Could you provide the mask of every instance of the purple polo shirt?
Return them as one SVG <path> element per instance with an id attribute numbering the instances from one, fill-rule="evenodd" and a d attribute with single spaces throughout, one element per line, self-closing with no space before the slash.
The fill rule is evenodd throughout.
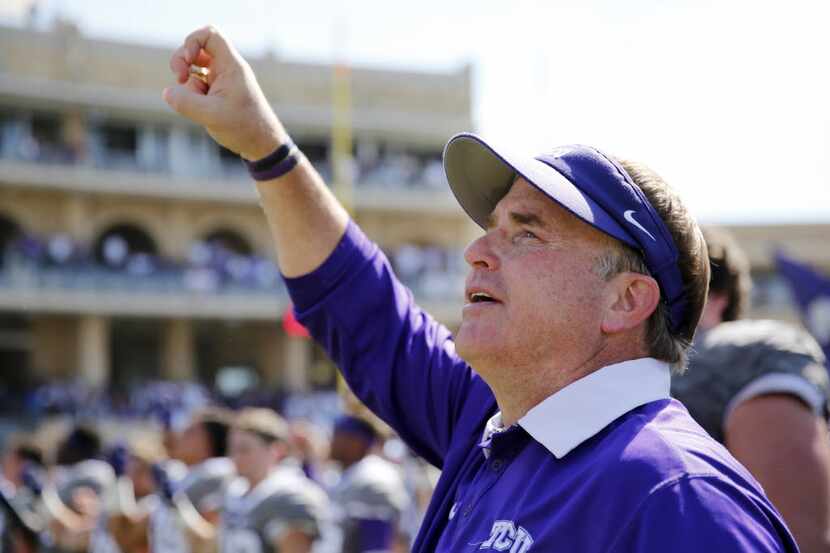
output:
<path id="1" fill-rule="evenodd" d="M 498 406 L 489 387 L 456 353 L 450 332 L 415 305 L 411 294 L 395 277 L 386 258 L 353 222 L 324 265 L 307 275 L 286 280 L 298 318 L 337 363 L 354 393 L 401 436 L 416 453 L 443 470 L 413 549 L 420 552 L 507 551 L 511 553 L 544 552 L 690 552 L 711 551 L 750 552 L 798 551 L 794 541 L 779 515 L 750 474 L 694 422 L 681 404 L 668 398 L 668 368 L 655 360 L 638 360 L 606 367 L 552 395 L 510 428 L 499 428 Z"/>

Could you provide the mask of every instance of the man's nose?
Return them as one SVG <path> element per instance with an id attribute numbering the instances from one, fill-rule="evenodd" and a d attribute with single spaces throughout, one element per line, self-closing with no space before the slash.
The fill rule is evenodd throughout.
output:
<path id="1" fill-rule="evenodd" d="M 472 267 L 493 270 L 498 267 L 498 258 L 492 246 L 492 240 L 491 233 L 488 232 L 470 243 L 465 250 L 464 257 L 465 261 Z"/>

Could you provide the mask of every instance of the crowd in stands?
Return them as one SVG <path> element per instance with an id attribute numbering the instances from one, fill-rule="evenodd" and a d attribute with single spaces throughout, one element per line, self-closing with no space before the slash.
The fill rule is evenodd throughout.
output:
<path id="1" fill-rule="evenodd" d="M 116 125 L 101 124 L 79 132 L 71 140 L 65 136 L 64 124 L 56 117 L 43 116 L 30 118 L 0 120 L 0 156 L 10 159 L 48 164 L 85 165 L 106 169 L 116 169 L 159 173 L 184 171 L 200 177 L 206 168 L 216 177 L 241 177 L 247 174 L 237 155 L 221 148 L 204 135 L 195 135 L 191 138 L 187 155 L 190 159 L 203 159 L 203 163 L 180 167 L 171 161 L 168 150 L 169 132 L 162 128 L 144 129 L 122 124 Z M 392 187 L 422 186 L 444 189 L 446 185 L 439 152 L 428 154 L 391 149 L 386 150 L 377 145 L 361 144 L 350 163 L 352 181 L 357 185 Z M 329 183 L 332 173 L 327 145 L 323 142 L 299 145 Z"/>
<path id="2" fill-rule="evenodd" d="M 53 379 L 44 383 L 30 385 L 27 390 L 17 390 L 18 400 L 4 403 L 0 408 L 0 417 L 6 416 L 12 419 L 36 421 L 52 416 L 64 416 L 81 419 L 107 418 L 131 421 L 153 419 L 173 424 L 182 414 L 212 404 L 234 409 L 245 407 L 267 407 L 276 409 L 293 418 L 301 418 L 325 425 L 330 424 L 340 410 L 336 392 L 324 389 L 302 393 L 287 394 L 252 381 L 243 387 L 232 387 L 223 385 L 220 371 L 212 388 L 194 381 L 146 380 L 128 387 L 118 386 L 107 388 L 94 387 L 78 379 Z"/>
<path id="3" fill-rule="evenodd" d="M 186 260 L 177 261 L 152 253 L 149 248 L 137 248 L 129 243 L 129 238 L 116 233 L 105 235 L 96 247 L 80 244 L 63 232 L 44 237 L 30 234 L 21 235 L 9 242 L 0 259 L 0 278 L 5 269 L 24 273 L 59 274 L 71 279 L 76 284 L 85 278 L 95 283 L 109 279 L 136 281 L 141 287 L 154 284 L 175 290 L 208 293 L 217 293 L 225 291 L 262 291 L 272 293 L 282 291 L 282 284 L 276 264 L 269 258 L 254 254 L 244 254 L 227 247 L 220 241 L 202 240 L 191 243 Z M 427 245 L 405 244 L 388 253 L 401 279 L 417 293 L 427 297 L 446 298 L 460 298 L 462 293 L 463 270 L 460 252 Z"/>
<path id="4" fill-rule="evenodd" d="M 285 410 L 247 406 L 230 409 L 193 384 L 155 383 L 135 392 L 131 398 L 132 418 L 72 411 L 89 397 L 57 397 L 55 389 L 42 389 L 34 400 L 45 405 L 35 425 L 4 436 L 0 480 L 0 534 L 3 552 L 80 551 L 95 553 L 123 553 L 187 551 L 236 551 L 227 542 L 241 538 L 237 530 L 258 535 L 263 547 L 244 551 L 265 551 L 276 544 L 301 543 L 296 551 L 337 552 L 406 551 L 417 528 L 437 475 L 411 453 L 390 430 L 350 401 L 332 400 L 327 419 L 320 419 L 321 398 L 303 398 L 316 404 L 317 419 L 295 416 L 311 406 L 287 405 Z M 254 507 L 233 512 L 242 499 Z"/>
<path id="5" fill-rule="evenodd" d="M 199 241 L 192 244 L 188 257 L 185 261 L 172 260 L 146 250 L 133 248 L 124 236 L 114 233 L 103 238 L 98 247 L 94 249 L 74 241 L 66 234 L 56 234 L 45 238 L 29 234 L 21 236 L 11 242 L 4 253 L 2 267 L 70 273 L 81 275 L 113 276 L 164 279 L 187 290 L 203 292 L 215 292 L 230 288 L 242 290 L 278 290 L 282 288 L 277 267 L 271 259 L 253 254 L 242 254 L 231 250 L 216 242 Z"/>

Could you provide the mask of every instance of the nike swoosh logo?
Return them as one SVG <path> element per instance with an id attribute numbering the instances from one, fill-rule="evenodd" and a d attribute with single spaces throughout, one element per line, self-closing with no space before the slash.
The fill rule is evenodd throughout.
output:
<path id="1" fill-rule="evenodd" d="M 633 216 L 636 210 L 628 210 L 624 212 L 624 219 L 633 225 L 643 232 L 648 236 L 654 241 L 656 242 L 656 238 L 637 221 Z"/>

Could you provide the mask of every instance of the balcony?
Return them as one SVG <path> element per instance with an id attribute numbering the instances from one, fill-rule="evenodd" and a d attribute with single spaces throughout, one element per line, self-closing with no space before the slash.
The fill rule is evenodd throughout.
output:
<path id="1" fill-rule="evenodd" d="M 138 129 L 126 127 L 115 129 L 106 127 L 85 146 L 73 148 L 61 142 L 39 140 L 15 124 L 7 124 L 0 132 L 0 185 L 78 192 L 116 194 L 147 197 L 254 204 L 258 201 L 256 191 L 239 158 L 216 145 L 205 134 L 193 132 L 167 132 L 157 127 Z M 462 214 L 446 182 L 439 159 L 423 160 L 414 156 L 394 155 L 375 159 L 370 163 L 355 161 L 352 165 L 353 195 L 354 207 L 359 210 L 421 212 L 431 214 Z M 324 157 L 308 155 L 327 183 L 332 180 L 329 165 Z"/>
<path id="2" fill-rule="evenodd" d="M 167 269 L 144 274 L 115 271 L 97 266 L 47 267 L 12 259 L 0 272 L 0 311 L 64 314 L 93 314 L 107 316 L 192 318 L 232 320 L 278 320 L 290 303 L 281 279 L 272 274 L 253 282 L 223 282 L 209 271 L 188 269 Z M 451 324 L 459 319 L 463 293 L 463 275 L 427 273 L 409 283 L 414 295 L 425 309 L 441 321 Z"/>
<path id="3" fill-rule="evenodd" d="M 135 275 L 96 268 L 39 268 L 29 265 L 13 265 L 0 273 L 0 309 L 12 311 L 133 316 L 143 316 L 271 320 L 279 318 L 289 302 L 281 281 L 277 280 L 272 286 L 253 287 L 235 286 L 207 287 L 200 289 L 188 281 L 186 273 L 182 271 L 172 271 L 150 275 Z"/>
<path id="4" fill-rule="evenodd" d="M 58 190 L 74 192 L 91 192 L 160 198 L 205 200 L 249 204 L 255 204 L 257 200 L 256 191 L 250 180 L 242 177 L 232 178 L 198 177 L 157 173 L 142 171 L 136 167 L 104 168 L 86 164 L 49 164 L 37 161 L 18 160 L 0 157 L 1 184 L 19 186 L 35 189 Z"/>

